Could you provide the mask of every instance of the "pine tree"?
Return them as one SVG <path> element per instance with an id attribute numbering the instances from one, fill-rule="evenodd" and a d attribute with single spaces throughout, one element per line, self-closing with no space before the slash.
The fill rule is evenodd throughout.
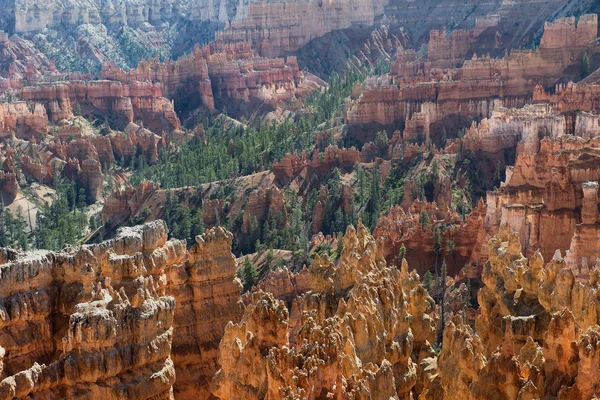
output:
<path id="1" fill-rule="evenodd" d="M 204 225 L 202 215 L 202 211 L 201 209 L 197 209 L 193 216 L 191 220 L 191 236 L 193 240 L 195 237 L 204 233 Z"/>
<path id="2" fill-rule="evenodd" d="M 344 248 L 344 237 L 342 233 L 340 232 L 337 237 L 336 257 L 336 259 L 339 259 L 340 258 Z"/>
<path id="3" fill-rule="evenodd" d="M 423 281 L 423 286 L 431 296 L 432 293 L 433 279 L 433 278 L 431 273 L 429 270 L 424 274 Z"/>
<path id="4" fill-rule="evenodd" d="M 428 213 L 426 210 L 422 210 L 419 216 L 419 223 L 421 226 L 422 230 L 424 230 L 426 226 L 428 226 L 430 223 L 430 218 Z"/>
<path id="5" fill-rule="evenodd" d="M 179 227 L 178 238 L 183 240 L 184 239 L 190 241 L 192 240 L 191 233 L 192 224 L 191 217 L 191 212 L 189 207 L 182 206 L 179 209 L 180 216 L 179 221 Z"/>
<path id="6" fill-rule="evenodd" d="M 80 208 L 84 208 L 86 205 L 86 199 L 85 190 L 84 188 L 80 188 L 78 194 L 77 207 Z"/>
<path id="7" fill-rule="evenodd" d="M 402 263 L 402 261 L 405 257 L 406 253 L 406 248 L 403 242 L 399 250 L 398 257 L 400 263 Z"/>
<path id="8" fill-rule="evenodd" d="M 244 289 L 247 290 L 249 289 L 257 282 L 259 274 L 254 265 L 250 260 L 248 256 L 246 256 L 242 270 L 242 280 L 244 284 Z"/>
<path id="9" fill-rule="evenodd" d="M 581 79 L 585 78 L 589 75 L 590 71 L 590 61 L 588 53 L 584 53 L 581 63 Z"/>
<path id="10" fill-rule="evenodd" d="M 438 225 L 435 225 L 435 226 L 433 230 L 433 250 L 437 258 L 441 254 L 443 249 L 441 233 L 440 229 Z"/>
<path id="11" fill-rule="evenodd" d="M 2 204 L 0 204 L 0 216 L 0 232 L 2 232 L 2 234 L 0 234 L 0 247 L 7 247 L 8 245 L 8 231 L 5 220 L 6 220 L 5 210 Z"/>
<path id="12" fill-rule="evenodd" d="M 446 289 L 447 267 L 445 261 L 443 261 L 440 279 L 440 290 L 439 288 L 440 296 L 441 318 L 441 327 L 438 338 L 438 343 L 441 344 L 443 338 L 443 334 L 445 329 L 445 295 Z"/>

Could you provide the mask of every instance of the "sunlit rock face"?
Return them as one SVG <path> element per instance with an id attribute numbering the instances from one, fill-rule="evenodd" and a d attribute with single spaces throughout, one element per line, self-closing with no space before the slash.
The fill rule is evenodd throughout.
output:
<path id="1" fill-rule="evenodd" d="M 367 80 L 361 93 L 347 108 L 345 117 L 348 124 L 357 125 L 375 123 L 382 125 L 391 125 L 405 120 L 409 140 L 418 134 L 427 139 L 434 132 L 441 131 L 441 126 L 452 127 L 458 114 L 472 119 L 489 118 L 493 111 L 501 107 L 511 108 L 520 107 L 528 102 L 538 85 L 548 88 L 565 79 L 580 79 L 579 74 L 574 73 L 584 53 L 596 53 L 597 49 L 593 42 L 597 34 L 597 15 L 589 14 L 581 17 L 577 23 L 574 18 L 560 18 L 551 23 L 546 23 L 540 47 L 535 50 L 513 50 L 497 57 L 466 51 L 482 31 L 476 27 L 469 31 L 455 31 L 447 37 L 444 32 L 434 31 L 430 33 L 429 52 L 428 56 L 418 57 L 413 49 L 400 51 L 389 74 Z"/>
<path id="2" fill-rule="evenodd" d="M 489 241 L 489 260 L 484 269 L 482 278 L 485 285 L 479 292 L 478 299 L 481 308 L 474 330 L 459 317 L 454 318 L 446 327 L 441 351 L 438 357 L 426 359 L 421 365 L 425 371 L 424 388 L 420 398 L 427 399 L 453 398 L 464 399 L 486 399 L 492 394 L 508 398 L 548 398 L 591 399 L 597 393 L 599 372 L 598 365 L 598 271 L 594 270 L 586 281 L 575 282 L 572 270 L 558 253 L 547 265 L 539 252 L 528 259 L 522 255 L 518 236 L 511 232 L 509 225 L 504 225 L 498 234 Z"/>
<path id="3" fill-rule="evenodd" d="M 192 391 L 208 396 L 208 384 L 201 379 L 210 380 L 216 371 L 217 347 L 226 323 L 239 318 L 242 310 L 239 300 L 241 286 L 235 278 L 235 259 L 231 253 L 231 234 L 218 227 L 197 238 L 197 242 L 188 252 L 183 241 L 168 239 L 165 222 L 157 221 L 133 228 L 122 228 L 114 239 L 100 244 L 69 248 L 57 253 L 42 251 L 19 254 L 11 250 L 0 250 L 0 267 L 3 272 L 0 282 L 1 310 L 4 322 L 0 332 L 0 341 L 4 379 L 0 383 L 1 398 L 96 398 L 169 399 L 188 396 Z"/>
<path id="4" fill-rule="evenodd" d="M 416 273 L 408 273 L 408 265 L 404 264 L 401 270 L 386 265 L 381 246 L 360 223 L 357 229 L 349 228 L 344 238 L 344 248 L 337 266 L 326 258 L 317 257 L 310 267 L 296 274 L 283 270 L 275 271 L 247 297 L 248 305 L 240 322 L 226 327 L 219 354 L 220 369 L 213 381 L 213 394 L 220 398 L 281 398 L 287 395 L 302 398 L 325 396 L 380 398 L 408 398 L 417 384 L 417 362 L 431 353 L 431 343 L 435 341 L 436 321 L 432 300 L 420 284 Z"/>

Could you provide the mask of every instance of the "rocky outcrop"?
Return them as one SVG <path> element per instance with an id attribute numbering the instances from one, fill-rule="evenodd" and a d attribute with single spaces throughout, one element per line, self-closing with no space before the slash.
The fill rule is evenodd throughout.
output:
<path id="1" fill-rule="evenodd" d="M 112 132 L 109 136 L 111 145 L 114 151 L 114 155 L 126 165 L 134 161 L 140 157 L 143 157 L 147 163 L 151 164 L 157 161 L 160 150 L 165 144 L 163 138 L 169 135 L 159 136 L 147 129 L 143 128 L 138 125 L 130 122 L 125 128 L 123 132 Z"/>
<path id="2" fill-rule="evenodd" d="M 0 397 L 5 398 L 51 397 L 88 398 L 92 397 L 150 399 L 186 398 L 192 395 L 209 398 L 208 383 L 217 369 L 217 348 L 226 324 L 240 318 L 242 311 L 239 294 L 242 286 L 235 278 L 236 263 L 231 251 L 232 235 L 221 228 L 212 229 L 196 239 L 197 243 L 187 252 L 184 241 L 168 240 L 165 222 L 155 221 L 139 227 L 120 229 L 115 239 L 100 244 L 69 248 L 59 253 L 40 251 L 24 254 L 0 250 L 0 263 L 5 273 L 0 281 L 0 305 L 6 317 L 0 332 L 0 341 L 4 378 L 0 383 Z"/>
<path id="3" fill-rule="evenodd" d="M 18 138 L 27 139 L 34 139 L 39 140 L 45 137 L 48 131 L 48 117 L 43 107 L 39 104 L 29 104 L 25 102 L 15 102 L 13 103 L 4 103 L 0 104 L 0 138 L 5 138 L 13 135 Z"/>
<path id="4" fill-rule="evenodd" d="M 546 104 L 515 111 L 496 113 L 494 117 L 469 130 L 463 139 L 463 148 L 474 150 L 510 148 L 513 140 L 518 140 L 516 161 L 514 167 L 507 168 L 505 181 L 497 191 L 488 194 L 486 219 L 485 226 L 489 237 L 493 236 L 501 224 L 506 223 L 519 233 L 521 246 L 528 257 L 539 249 L 545 258 L 551 258 L 555 250 L 567 251 L 567 259 L 573 269 L 583 269 L 574 275 L 586 278 L 588 265 L 593 265 L 600 254 L 594 240 L 597 236 L 596 219 L 597 199 L 594 195 L 594 184 L 597 180 L 598 161 L 594 150 L 597 140 L 589 137 L 597 137 L 593 122 L 598 117 L 587 113 L 557 113 Z M 580 132 L 584 137 L 572 136 Z"/>
<path id="5" fill-rule="evenodd" d="M 558 19 L 553 22 L 546 22 L 544 26 L 544 34 L 541 39 L 540 46 L 541 49 L 558 49 L 576 46 L 586 46 L 597 38 L 597 32 L 594 28 L 594 25 L 597 24 L 597 16 L 591 14 L 583 15 L 577 22 L 575 17 L 564 18 Z"/>
<path id="6" fill-rule="evenodd" d="M 424 390 L 420 398 L 431 399 L 450 397 L 460 399 L 486 399 L 491 392 L 506 398 L 563 398 L 576 399 L 593 398 L 597 391 L 598 370 L 596 364 L 598 355 L 597 270 L 587 280 L 576 284 L 572 271 L 558 252 L 546 266 L 539 252 L 528 259 L 521 254 L 518 236 L 512 233 L 506 225 L 499 232 L 489 243 L 489 261 L 484 268 L 482 277 L 485 285 L 479 292 L 478 299 L 482 310 L 475 324 L 475 332 L 457 316 L 445 329 L 441 354 L 436 358 L 425 359 L 421 365 L 426 372 Z"/>
<path id="7" fill-rule="evenodd" d="M 549 103 L 557 112 L 566 113 L 576 111 L 592 112 L 596 114 L 600 111 L 600 104 L 598 100 L 600 97 L 600 85 L 596 84 L 575 84 L 570 82 L 566 84 L 559 84 L 554 87 L 554 92 L 550 93 L 540 86 L 536 86 L 533 96 L 533 101 L 541 103 Z"/>
<path id="8" fill-rule="evenodd" d="M 275 186 L 266 190 L 262 189 L 258 189 L 254 191 L 249 195 L 247 204 L 242 215 L 242 225 L 241 229 L 243 233 L 252 234 L 260 226 L 256 223 L 264 223 L 267 219 L 271 218 L 276 225 L 274 228 L 279 229 L 287 224 L 287 213 L 284 201 L 284 193 Z"/>
<path id="9" fill-rule="evenodd" d="M 210 382 L 218 368 L 218 347 L 226 326 L 231 321 L 238 322 L 243 312 L 240 294 L 242 286 L 239 280 L 235 279 L 237 267 L 235 258 L 231 252 L 233 235 L 222 228 L 217 227 L 196 238 L 196 243 L 191 247 L 184 269 L 172 269 L 168 275 L 169 291 L 177 300 L 177 305 L 174 322 L 174 333 L 172 353 L 177 376 L 174 395 L 178 398 L 210 398 Z"/>
<path id="10" fill-rule="evenodd" d="M 123 229 L 114 240 L 99 245 L 68 249 L 61 253 L 39 251 L 22 255 L 11 254 L 3 262 L 2 269 L 6 272 L 0 282 L 0 292 L 6 316 L 1 338 L 4 379 L 0 383 L 0 393 L 3 398 L 48 397 L 92 397 L 171 398 L 175 372 L 170 355 L 175 307 L 175 298 L 165 295 L 163 268 L 177 264 L 185 255 L 184 243 L 177 241 L 166 242 L 166 226 L 159 221 L 139 228 Z"/>
<path id="11" fill-rule="evenodd" d="M 276 105 L 292 97 L 304 95 L 317 85 L 315 79 L 305 79 L 306 74 L 300 71 L 295 57 L 279 58 L 261 58 L 251 48 L 249 43 L 243 42 L 218 46 L 213 43 L 202 48 L 196 46 L 191 54 L 176 61 L 169 61 L 162 63 L 157 60 L 142 61 L 135 70 L 125 71 L 113 65 L 103 66 L 102 74 L 104 78 L 129 84 L 144 82 L 152 82 L 160 86 L 164 96 L 174 100 L 177 105 L 182 102 L 181 107 L 188 109 L 202 105 L 212 111 L 217 106 L 225 106 L 232 111 L 246 111 L 238 102 L 248 106 L 252 103 Z"/>
<path id="12" fill-rule="evenodd" d="M 447 270 L 450 277 L 458 274 L 468 261 L 480 262 L 482 255 L 482 246 L 481 242 L 484 231 L 484 221 L 486 208 L 482 199 L 468 216 L 462 221 L 457 213 L 451 211 L 447 208 L 440 207 L 435 203 L 424 203 L 417 200 L 406 209 L 400 206 L 395 206 L 379 218 L 373 235 L 383 242 L 384 256 L 391 262 L 396 263 L 401 262 L 397 258 L 400 247 L 404 244 L 406 251 L 405 257 L 411 267 L 421 274 L 425 274 L 436 263 L 435 258 L 433 232 L 435 228 L 446 227 L 441 232 L 442 252 L 441 257 L 447 264 Z M 426 224 L 420 222 L 422 212 L 426 212 L 431 221 Z M 483 255 L 484 262 L 487 251 Z"/>
<path id="13" fill-rule="evenodd" d="M 518 142 L 522 147 L 521 151 L 530 154 L 538 153 L 541 138 L 556 138 L 564 136 L 569 132 L 570 128 L 567 123 L 567 117 L 556 113 L 550 106 L 543 104 L 533 104 L 517 109 L 500 108 L 494 111 L 489 119 L 484 119 L 478 124 L 474 122 L 471 127 L 465 130 L 465 134 L 462 140 L 462 151 L 481 152 L 493 154 L 506 150 L 516 148 Z"/>
<path id="14" fill-rule="evenodd" d="M 114 24 L 136 26 L 146 23 L 157 24 L 168 21 L 172 18 L 179 15 L 184 10 L 180 10 L 181 2 L 176 0 L 155 0 L 148 2 L 144 2 L 133 0 L 124 1 L 117 4 L 101 0 L 84 2 L 73 0 L 64 0 L 48 3 L 37 0 L 19 0 L 14 4 L 15 32 L 24 32 L 41 31 L 45 28 L 55 28 L 62 23 L 69 24 L 88 23 L 93 25 L 104 24 L 109 25 Z"/>
<path id="15" fill-rule="evenodd" d="M 21 97 L 26 100 L 43 104 L 50 119 L 56 123 L 65 119 L 71 119 L 74 115 L 75 106 L 79 108 L 81 113 L 103 118 L 107 121 L 112 122 L 121 129 L 131 122 L 140 121 L 149 128 L 157 132 L 170 131 L 182 127 L 174 110 L 172 102 L 163 97 L 160 86 L 148 82 L 125 84 L 119 82 L 103 80 L 104 81 L 79 81 L 59 83 L 43 84 L 22 88 Z"/>
<path id="16" fill-rule="evenodd" d="M 547 30 L 542 39 L 543 46 L 534 51 L 514 50 L 500 58 L 482 57 L 475 55 L 457 68 L 436 69 L 431 66 L 432 62 L 416 58 L 414 51 L 406 51 L 399 56 L 389 75 L 368 79 L 361 94 L 346 110 L 346 121 L 350 124 L 377 123 L 383 125 L 392 125 L 405 120 L 407 127 L 424 125 L 424 131 L 437 130 L 440 136 L 442 127 L 455 126 L 460 129 L 459 117 L 470 119 L 489 117 L 494 109 L 500 106 L 509 107 L 522 106 L 532 96 L 538 84 L 547 88 L 568 77 L 575 79 L 579 77 L 570 66 L 578 66 L 584 53 L 594 54 L 598 48 L 588 40 L 597 35 L 597 15 L 586 15 L 575 25 L 573 19 L 558 19 L 554 23 L 546 25 Z M 458 54 L 465 54 L 464 48 L 459 46 L 454 55 L 436 50 L 434 58 L 438 64 L 455 62 Z M 437 39 L 429 45 L 437 50 Z M 440 33 L 432 33 L 436 39 Z"/>
<path id="17" fill-rule="evenodd" d="M 351 169 L 355 164 L 361 160 L 361 153 L 353 147 L 349 149 L 341 149 L 334 145 L 331 145 L 324 149 L 322 156 L 316 148 L 311 155 L 305 152 L 299 155 L 297 154 L 287 154 L 279 161 L 274 162 L 271 170 L 280 183 L 286 185 L 295 180 L 302 180 L 313 174 L 325 175 L 335 168 L 344 169 Z"/>
<path id="18" fill-rule="evenodd" d="M 435 319 L 432 300 L 420 284 L 415 273 L 409 273 L 405 262 L 401 270 L 388 267 L 382 255 L 381 245 L 372 238 L 360 222 L 357 229 L 350 227 L 344 238 L 344 249 L 337 265 L 323 257 L 317 257 L 309 268 L 295 274 L 280 269 L 269 277 L 248 298 L 249 302 L 241 322 L 227 325 L 220 347 L 220 362 L 222 366 L 213 381 L 213 393 L 220 398 L 279 398 L 288 395 L 305 398 L 320 396 L 372 396 L 377 398 L 408 397 L 416 384 L 418 367 L 414 362 L 428 353 L 435 336 Z"/>
<path id="19" fill-rule="evenodd" d="M 103 186 L 104 184 L 104 179 L 99 161 L 91 159 L 87 159 L 80 163 L 80 161 L 76 159 L 69 159 L 65 167 L 65 173 L 68 178 L 77 182 L 81 188 L 85 190 L 86 199 L 96 202 L 100 200 Z"/>
<path id="20" fill-rule="evenodd" d="M 8 172 L 0 171 L 0 204 L 7 205 L 11 204 L 18 194 L 19 188 L 18 182 L 16 176 L 13 172 Z"/>
<path id="21" fill-rule="evenodd" d="M 142 207 L 145 201 L 157 191 L 160 187 L 159 185 L 149 181 L 144 180 L 136 187 L 129 185 L 117 188 L 105 199 L 101 214 L 103 223 L 114 221 L 114 225 L 117 226 L 127 220 L 130 216 L 134 216 Z"/>
<path id="22" fill-rule="evenodd" d="M 297 50 L 313 39 L 332 31 L 347 28 L 354 24 L 359 25 L 373 25 L 376 17 L 383 12 L 384 1 L 378 0 L 359 1 L 355 0 L 344 0 L 330 3 L 311 0 L 305 0 L 294 2 L 270 2 L 263 0 L 254 0 L 239 6 L 235 17 L 226 24 L 224 31 L 216 33 L 216 43 L 233 43 L 241 41 L 249 41 L 263 57 L 276 57 Z"/>

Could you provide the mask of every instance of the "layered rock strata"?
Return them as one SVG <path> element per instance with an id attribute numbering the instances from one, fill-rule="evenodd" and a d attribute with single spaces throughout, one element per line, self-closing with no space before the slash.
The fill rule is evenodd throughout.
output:
<path id="1" fill-rule="evenodd" d="M 97 116 L 113 122 L 122 129 L 132 122 L 141 121 L 146 126 L 156 132 L 169 131 L 180 128 L 181 124 L 174 110 L 172 102 L 163 97 L 160 86 L 150 83 L 142 83 L 124 84 L 120 82 L 108 81 L 77 81 L 73 82 L 43 84 L 22 88 L 21 97 L 25 100 L 43 104 L 51 121 L 55 123 L 73 118 L 76 106 L 83 113 Z"/>
<path id="2" fill-rule="evenodd" d="M 138 227 L 121 229 L 115 239 L 100 244 L 69 248 L 59 253 L 40 251 L 20 255 L 10 250 L 0 250 L 0 266 L 4 272 L 0 287 L 5 320 L 0 340 L 4 379 L 0 383 L 0 397 L 5 398 L 20 398 L 37 397 L 165 399 L 188 396 L 192 393 L 208 398 L 206 381 L 216 373 L 217 347 L 227 322 L 238 319 L 242 310 L 239 301 L 240 283 L 235 279 L 236 263 L 231 251 L 232 235 L 220 228 L 209 231 L 187 252 L 185 242 L 176 240 L 167 241 L 166 224 L 160 220 Z"/>
<path id="3" fill-rule="evenodd" d="M 185 99 L 185 103 L 196 102 L 213 111 L 216 105 L 233 107 L 233 102 L 251 103 L 256 102 L 274 105 L 295 96 L 304 94 L 316 86 L 315 78 L 305 79 L 305 74 L 300 71 L 295 57 L 279 58 L 260 58 L 251 48 L 249 43 L 243 42 L 219 47 L 213 43 L 202 48 L 196 46 L 191 54 L 178 60 L 162 63 L 157 60 L 142 61 L 137 68 L 126 72 L 113 65 L 103 66 L 102 77 L 130 84 L 137 82 L 152 82 L 160 85 L 163 95 L 174 100 L 176 104 Z"/>
<path id="4" fill-rule="evenodd" d="M 355 0 L 344 0 L 333 2 L 323 2 L 311 0 L 305 0 L 290 2 L 270 2 L 263 0 L 256 0 L 246 3 L 225 27 L 224 31 L 216 33 L 216 43 L 233 43 L 241 41 L 249 41 L 262 56 L 271 57 L 276 57 L 299 49 L 315 38 L 335 30 L 344 29 L 354 25 L 373 25 L 376 17 L 382 13 L 386 1 L 378 0 L 359 1 Z"/>
<path id="5" fill-rule="evenodd" d="M 576 24 L 574 18 L 560 19 L 551 24 L 546 24 L 541 47 L 534 51 L 514 50 L 500 58 L 473 55 L 472 59 L 465 61 L 460 68 L 432 69 L 432 61 L 424 62 L 416 57 L 415 52 L 409 50 L 399 55 L 390 75 L 369 79 L 359 97 L 346 110 L 346 121 L 350 124 L 377 123 L 383 125 L 393 125 L 405 120 L 409 139 L 418 134 L 427 139 L 430 128 L 441 132 L 442 125 L 460 127 L 460 120 L 490 117 L 492 111 L 499 106 L 509 107 L 522 106 L 531 98 L 537 86 L 550 87 L 566 77 L 577 78 L 567 67 L 579 65 L 584 53 L 594 53 L 598 50 L 593 41 L 597 34 L 597 15 L 584 15 Z M 457 61 L 455 55 L 437 54 L 433 57 L 440 64 Z M 464 50 L 456 49 L 457 54 L 464 54 Z"/>
<path id="6" fill-rule="evenodd" d="M 510 136 L 519 140 L 515 165 L 507 168 L 505 181 L 498 190 L 487 194 L 487 208 L 485 226 L 489 236 L 493 235 L 502 223 L 508 223 L 519 235 L 524 253 L 530 256 L 539 249 L 545 258 L 550 258 L 555 250 L 568 251 L 567 260 L 581 269 L 586 264 L 595 264 L 600 254 L 595 244 L 596 230 L 597 199 L 594 195 L 595 182 L 599 180 L 596 150 L 598 146 L 597 139 L 589 136 L 597 136 L 597 132 L 587 129 L 590 114 L 569 115 L 553 113 L 521 121 L 526 125 L 499 124 L 483 121 L 479 127 L 470 131 L 465 137 L 468 149 L 477 142 L 480 150 L 485 145 L 499 150 Z M 577 137 L 570 133 L 583 133 L 586 137 Z M 575 122 L 575 126 L 568 123 L 569 118 Z M 494 130 L 486 130 L 490 126 L 495 126 Z"/>

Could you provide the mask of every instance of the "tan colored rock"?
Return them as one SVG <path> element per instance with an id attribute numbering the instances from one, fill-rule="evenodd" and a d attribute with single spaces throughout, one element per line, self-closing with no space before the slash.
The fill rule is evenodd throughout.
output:
<path id="1" fill-rule="evenodd" d="M 374 123 L 392 125 L 401 120 L 406 121 L 407 137 L 421 136 L 425 141 L 430 135 L 432 130 L 441 136 L 441 122 L 459 114 L 463 117 L 474 118 L 489 118 L 494 110 L 500 107 L 522 107 L 539 85 L 546 88 L 551 87 L 566 76 L 567 67 L 579 65 L 583 53 L 596 51 L 590 39 L 596 35 L 597 15 L 585 15 L 576 26 L 574 18 L 560 19 L 546 24 L 541 47 L 535 51 L 514 50 L 502 57 L 495 58 L 488 56 L 479 57 L 475 54 L 470 60 L 464 60 L 471 33 L 456 30 L 449 38 L 442 38 L 440 32 L 432 31 L 429 46 L 433 53 L 433 60 L 416 59 L 414 51 L 408 50 L 400 54 L 388 75 L 367 79 L 360 95 L 346 108 L 345 119 L 351 125 Z M 458 68 L 451 64 L 459 60 L 461 64 Z M 573 74 L 571 79 L 578 79 L 579 75 Z M 538 94 L 538 98 L 549 97 Z M 439 49 L 449 49 L 447 53 Z"/>
<path id="2" fill-rule="evenodd" d="M 415 273 L 408 273 L 408 265 L 403 265 L 402 270 L 388 267 L 382 256 L 382 249 L 360 223 L 357 229 L 349 228 L 344 238 L 344 249 L 337 265 L 323 257 L 317 257 L 309 268 L 295 274 L 277 271 L 258 286 L 248 299 L 249 303 L 241 323 L 227 326 L 220 348 L 220 362 L 222 367 L 213 380 L 213 393 L 220 398 L 280 398 L 286 395 L 303 398 L 329 395 L 334 397 L 363 396 L 408 398 L 417 381 L 417 366 L 411 358 L 429 350 L 436 333 L 432 301 L 421 286 Z M 272 291 L 287 302 L 280 301 L 264 290 Z M 339 298 L 339 293 L 349 293 L 343 298 Z"/>
<path id="3" fill-rule="evenodd" d="M 241 283 L 235 278 L 236 263 L 231 251 L 232 235 L 221 228 L 210 230 L 197 238 L 197 243 L 187 253 L 185 242 L 167 239 L 167 228 L 164 222 L 156 221 L 137 227 L 119 229 L 116 238 L 97 245 L 85 245 L 55 253 L 40 251 L 22 254 L 0 249 L 0 263 L 5 273 L 0 281 L 0 310 L 4 316 L 4 322 L 0 328 L 0 355 L 4 378 L 0 383 L 0 398 L 41 397 L 97 398 L 169 399 L 193 396 L 209 398 L 209 382 L 217 369 L 217 348 L 226 324 L 238 320 L 242 313 L 240 298 Z"/>

